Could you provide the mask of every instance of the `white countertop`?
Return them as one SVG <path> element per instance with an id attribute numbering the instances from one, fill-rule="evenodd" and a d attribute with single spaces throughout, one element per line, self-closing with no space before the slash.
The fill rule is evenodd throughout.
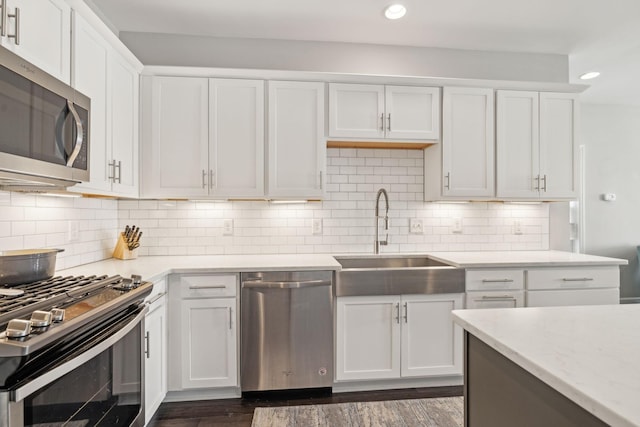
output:
<path id="1" fill-rule="evenodd" d="M 608 424 L 616 426 L 640 426 L 640 305 L 625 305 L 470 310 L 453 310 L 454 321 L 472 334 L 588 411 Z"/>
<path id="2" fill-rule="evenodd" d="M 513 267 L 568 266 L 589 265 L 593 266 L 602 265 L 625 265 L 629 262 L 625 259 L 621 259 L 559 251 L 478 251 L 476 252 L 438 252 L 428 253 L 434 258 L 458 267 L 467 268 L 473 268 L 494 267 L 498 268 Z"/>
<path id="3" fill-rule="evenodd" d="M 124 277 L 128 277 L 132 274 L 142 275 L 143 280 L 155 281 L 168 274 L 175 273 L 190 273 L 197 272 L 204 273 L 227 272 L 304 270 L 338 270 L 342 266 L 329 254 L 304 254 L 276 255 L 223 255 L 201 256 L 155 256 L 141 257 L 131 260 L 110 259 L 63 270 L 57 271 L 56 275 L 88 275 L 99 274 L 114 275 L 118 274 Z"/>
<path id="4" fill-rule="evenodd" d="M 154 281 L 168 274 L 175 273 L 190 273 L 199 272 L 204 273 L 227 272 L 295 270 L 340 270 L 341 266 L 331 254 L 266 254 L 264 255 L 222 255 L 200 256 L 148 256 L 130 260 L 110 259 L 58 271 L 55 275 L 84 275 L 103 274 L 112 275 L 119 274 L 125 277 L 135 274 L 141 275 L 144 280 Z M 556 251 L 494 251 L 492 252 L 453 252 L 409 253 L 357 254 L 345 254 L 341 256 L 361 256 L 365 257 L 386 256 L 421 256 L 428 255 L 436 259 L 454 266 L 463 268 L 549 266 L 602 265 L 626 265 L 628 260 Z"/>

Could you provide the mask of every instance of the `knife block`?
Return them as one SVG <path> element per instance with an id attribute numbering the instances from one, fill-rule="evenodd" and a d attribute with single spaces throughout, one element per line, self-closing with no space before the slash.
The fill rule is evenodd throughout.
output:
<path id="1" fill-rule="evenodd" d="M 137 248 L 130 251 L 121 232 L 118 236 L 118 239 L 112 255 L 115 258 L 123 260 L 137 259 Z"/>

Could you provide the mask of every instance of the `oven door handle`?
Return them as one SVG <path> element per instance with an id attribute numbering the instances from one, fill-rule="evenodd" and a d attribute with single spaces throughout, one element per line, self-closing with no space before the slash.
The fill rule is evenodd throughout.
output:
<path id="1" fill-rule="evenodd" d="M 109 337 L 75 358 L 49 371 L 21 387 L 16 389 L 11 392 L 11 401 L 20 402 L 32 394 L 80 366 L 117 343 L 121 339 L 134 329 L 141 322 L 148 311 L 148 307 L 144 306 L 140 312 L 128 323 L 122 328 L 114 334 Z"/>

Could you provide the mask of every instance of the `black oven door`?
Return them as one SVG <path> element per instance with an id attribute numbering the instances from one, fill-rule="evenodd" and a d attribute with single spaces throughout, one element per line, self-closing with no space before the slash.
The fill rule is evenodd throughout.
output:
<path id="1" fill-rule="evenodd" d="M 144 426 L 144 388 L 143 339 L 145 306 L 140 306 L 111 319 L 85 337 L 78 336 L 56 350 L 56 355 L 48 354 L 45 359 L 58 359 L 54 362 L 43 361 L 31 368 L 32 372 L 6 395 L 9 427 L 40 426 Z"/>

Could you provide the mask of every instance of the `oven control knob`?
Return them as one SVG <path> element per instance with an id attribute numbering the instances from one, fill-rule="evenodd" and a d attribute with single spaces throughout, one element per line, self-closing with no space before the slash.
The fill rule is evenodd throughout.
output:
<path id="1" fill-rule="evenodd" d="M 64 320 L 65 314 L 65 309 L 55 308 L 51 310 L 52 320 L 54 322 L 61 322 Z"/>
<path id="2" fill-rule="evenodd" d="M 46 327 L 50 325 L 52 321 L 52 313 L 47 311 L 41 311 L 37 310 L 32 313 L 31 320 L 31 326 L 37 328 Z"/>
<path id="3" fill-rule="evenodd" d="M 18 319 L 14 319 L 9 321 L 8 325 L 5 332 L 7 337 L 12 338 L 20 338 L 25 337 L 30 334 L 31 330 L 31 322 L 27 320 Z"/>

